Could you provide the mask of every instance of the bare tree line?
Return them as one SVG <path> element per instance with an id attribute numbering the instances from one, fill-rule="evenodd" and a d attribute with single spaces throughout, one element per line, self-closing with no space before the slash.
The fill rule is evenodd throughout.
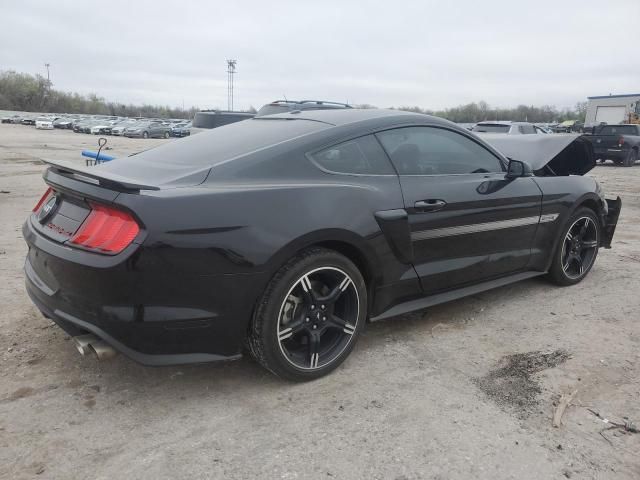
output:
<path id="1" fill-rule="evenodd" d="M 120 116 L 136 116 L 170 118 L 192 118 L 199 108 L 195 107 L 186 110 L 156 105 L 133 105 L 107 101 L 95 94 L 83 95 L 55 90 L 47 79 L 39 75 L 33 75 L 11 71 L 0 71 L 0 110 L 64 113 L 97 114 Z M 434 115 L 460 123 L 488 120 L 505 120 L 539 122 L 555 122 L 565 120 L 584 120 L 586 109 L 586 102 L 580 102 L 572 109 L 558 109 L 552 105 L 534 106 L 520 105 L 514 108 L 492 108 L 485 101 L 481 101 L 437 111 L 414 106 L 402 106 L 397 109 Z M 377 108 L 371 104 L 356 105 L 362 108 Z M 256 112 L 252 106 L 249 111 Z"/>

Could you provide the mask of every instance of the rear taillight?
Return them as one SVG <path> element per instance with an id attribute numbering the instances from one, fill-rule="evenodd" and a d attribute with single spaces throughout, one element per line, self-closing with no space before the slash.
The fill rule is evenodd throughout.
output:
<path id="1" fill-rule="evenodd" d="M 42 196 L 35 206 L 32 211 L 35 212 L 39 211 L 39 210 L 48 199 L 53 193 L 53 188 L 49 187 Z"/>
<path id="2" fill-rule="evenodd" d="M 69 241 L 70 243 L 88 249 L 100 252 L 114 254 L 118 253 L 125 249 L 132 242 L 139 232 L 139 226 L 133 217 L 126 212 L 108 207 L 103 205 L 92 204 L 92 210 L 73 237 Z"/>
<path id="3" fill-rule="evenodd" d="M 624 144 L 625 140 L 623 136 L 620 136 L 618 140 L 618 143 L 620 147 Z"/>

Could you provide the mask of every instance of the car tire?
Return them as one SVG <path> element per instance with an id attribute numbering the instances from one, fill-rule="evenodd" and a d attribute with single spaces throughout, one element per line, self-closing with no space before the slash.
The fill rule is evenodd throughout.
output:
<path id="1" fill-rule="evenodd" d="M 628 154 L 624 161 L 623 165 L 626 167 L 633 167 L 638 159 L 638 154 L 637 150 L 633 149 L 631 149 Z"/>
<path id="2" fill-rule="evenodd" d="M 328 374 L 342 363 L 352 350 L 367 318 L 367 288 L 361 272 L 349 259 L 334 251 L 322 248 L 310 248 L 298 254 L 281 267 L 270 281 L 256 307 L 248 336 L 248 347 L 253 357 L 264 367 L 281 378 L 292 381 L 309 381 Z"/>
<path id="3" fill-rule="evenodd" d="M 164 138 L 166 139 L 170 138 L 170 134 L 169 132 L 165 132 L 164 134 Z"/>
<path id="4" fill-rule="evenodd" d="M 599 248 L 602 234 L 598 216 L 591 208 L 581 207 L 572 214 L 561 231 L 560 236 L 548 275 L 553 282 L 560 286 L 567 286 L 576 284 L 583 280 L 589 272 L 595 262 Z"/>
<path id="5" fill-rule="evenodd" d="M 146 139 L 149 138 L 149 133 L 145 131 L 144 131 L 142 135 L 142 138 Z"/>

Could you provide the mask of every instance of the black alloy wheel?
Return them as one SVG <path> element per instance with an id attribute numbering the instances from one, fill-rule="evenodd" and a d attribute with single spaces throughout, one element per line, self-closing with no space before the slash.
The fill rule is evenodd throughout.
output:
<path id="1" fill-rule="evenodd" d="M 323 367 L 335 360 L 352 340 L 359 312 L 359 304 L 358 293 L 350 276 L 340 269 L 333 267 L 322 267 L 303 274 L 292 286 L 280 308 L 278 327 L 278 342 L 283 356 L 294 366 L 301 369 L 314 369 Z"/>
<path id="2" fill-rule="evenodd" d="M 599 248 L 601 231 L 597 217 L 591 209 L 581 207 L 571 218 L 568 223 L 568 227 L 563 230 L 563 236 L 559 245 L 550 272 L 551 278 L 560 285 L 571 285 L 579 282 L 586 276 L 594 264 Z"/>
<path id="3" fill-rule="evenodd" d="M 353 347 L 366 318 L 366 287 L 360 272 L 350 260 L 334 251 L 316 248 L 301 253 L 285 265 L 275 276 L 268 286 L 262 301 L 257 309 L 249 337 L 249 346 L 253 355 L 262 365 L 283 378 L 297 381 L 310 380 L 324 375 L 338 366 L 346 357 Z"/>

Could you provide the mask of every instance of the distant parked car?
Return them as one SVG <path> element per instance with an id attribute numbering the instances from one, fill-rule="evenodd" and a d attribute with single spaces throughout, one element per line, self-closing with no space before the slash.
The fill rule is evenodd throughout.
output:
<path id="1" fill-rule="evenodd" d="M 316 100 L 302 100 L 298 101 L 290 100 L 276 100 L 260 108 L 256 114 L 256 117 L 261 117 L 266 115 L 270 115 L 282 113 L 287 113 L 292 111 L 315 110 L 338 109 L 348 109 L 353 108 L 351 105 L 335 102 Z"/>
<path id="2" fill-rule="evenodd" d="M 125 129 L 132 127 L 139 123 L 139 121 L 135 119 L 126 119 L 116 124 L 111 127 L 111 135 L 118 136 L 124 136 Z"/>
<path id="3" fill-rule="evenodd" d="M 541 134 L 552 134 L 553 132 L 551 129 L 545 126 L 538 125 L 534 125 L 534 127 L 536 131 L 536 133 Z"/>
<path id="4" fill-rule="evenodd" d="M 35 125 L 35 117 L 23 117 L 21 121 L 21 124 L 24 125 Z"/>
<path id="5" fill-rule="evenodd" d="M 90 134 L 101 135 L 111 135 L 113 126 L 119 123 L 121 119 L 107 119 L 109 120 L 99 122 L 99 123 L 91 127 Z"/>
<path id="6" fill-rule="evenodd" d="M 14 115 L 12 116 L 8 116 L 2 117 L 1 122 L 2 123 L 13 124 L 20 123 L 22 119 L 23 118 L 18 115 Z"/>
<path id="7" fill-rule="evenodd" d="M 190 130 L 192 126 L 192 122 L 188 122 L 184 123 L 181 123 L 177 124 L 171 128 L 171 135 L 175 137 L 182 137 L 189 136 L 190 134 Z"/>
<path id="8" fill-rule="evenodd" d="M 124 130 L 124 136 L 128 137 L 149 138 L 169 138 L 171 134 L 171 130 L 170 127 L 164 126 L 161 122 L 156 121 L 152 122 L 142 122 Z"/>
<path id="9" fill-rule="evenodd" d="M 75 119 L 68 117 L 61 117 L 55 120 L 54 120 L 53 124 L 54 128 L 67 129 L 71 129 L 73 125 L 73 120 Z"/>
<path id="10" fill-rule="evenodd" d="M 560 123 L 553 128 L 554 132 L 559 133 L 569 133 L 574 132 L 579 133 L 583 133 L 584 129 L 584 123 L 576 120 L 567 120 Z"/>
<path id="11" fill-rule="evenodd" d="M 51 129 L 51 131 L 54 127 L 53 122 L 53 118 L 49 117 L 38 117 L 35 121 L 35 128 L 38 129 Z"/>
<path id="12" fill-rule="evenodd" d="M 478 133 L 501 133 L 513 135 L 526 134 L 534 134 L 538 133 L 534 125 L 530 123 L 526 122 L 496 121 L 483 121 L 476 124 L 471 131 Z"/>

